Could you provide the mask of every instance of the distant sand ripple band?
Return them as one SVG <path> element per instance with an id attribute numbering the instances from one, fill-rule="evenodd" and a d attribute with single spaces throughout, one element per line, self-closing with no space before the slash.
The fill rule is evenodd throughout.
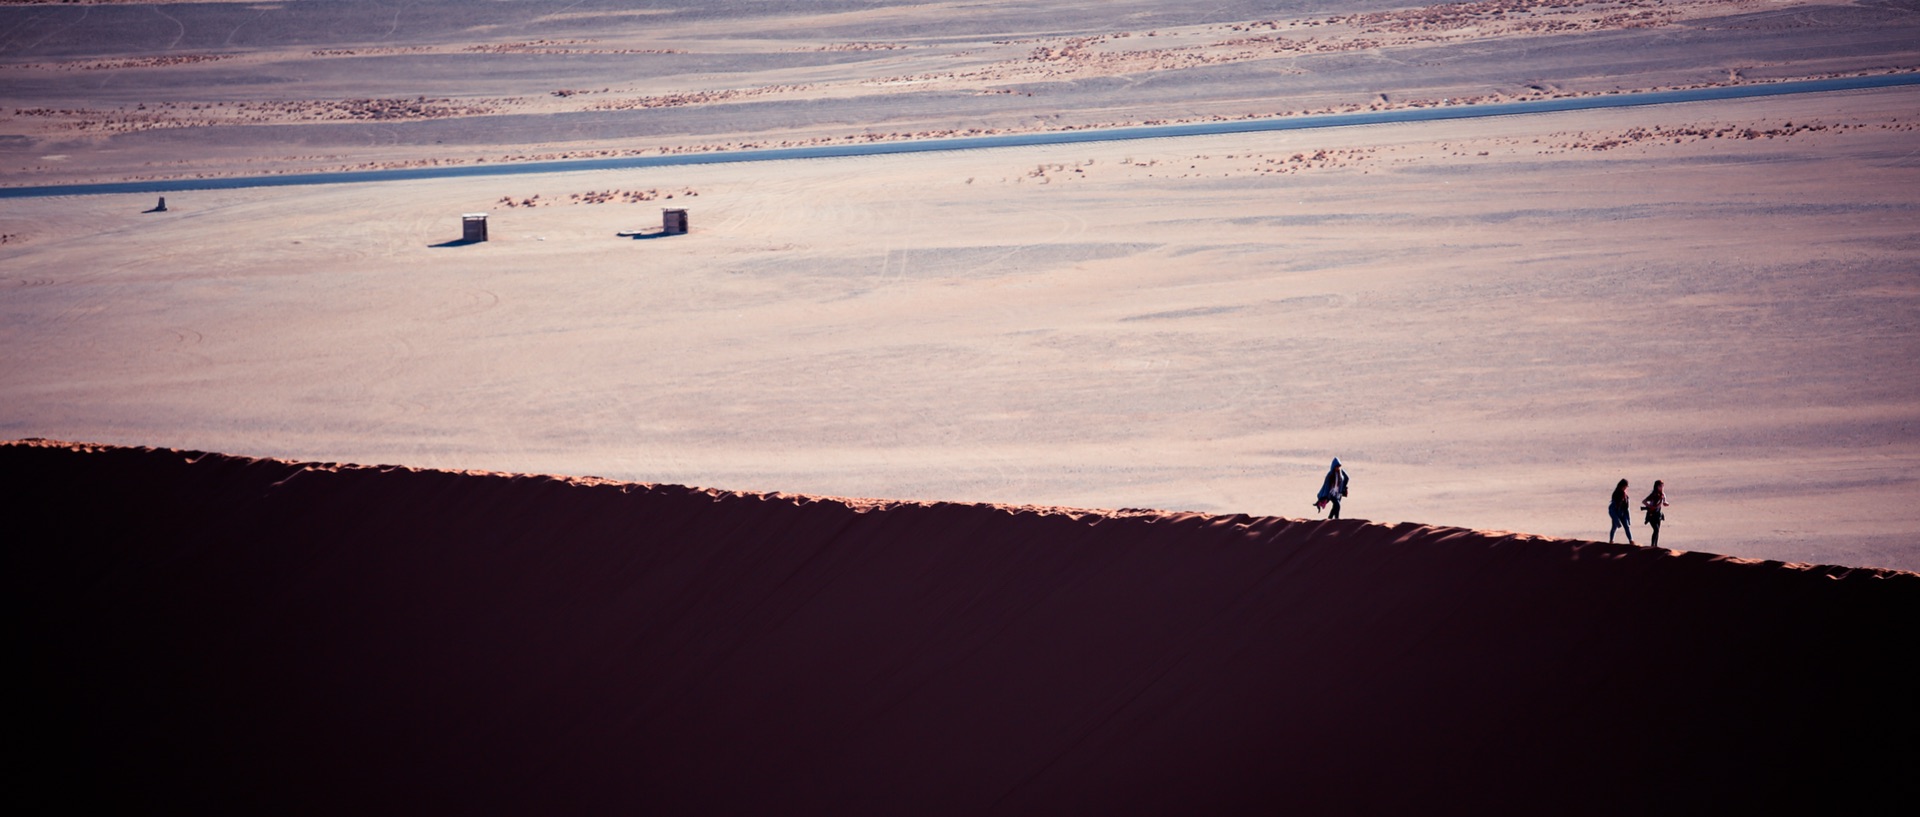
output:
<path id="1" fill-rule="evenodd" d="M 1902 73 L 1758 84 L 1437 107 L 1208 122 L 903 141 L 627 157 L 255 176 L 12 187 L 0 187 L 0 198 L 147 193 L 263 187 L 348 184 L 445 178 L 542 174 L 580 171 L 864 156 L 1100 142 L 1437 121 L 1871 89 L 1920 85 L 1920 73 Z"/>

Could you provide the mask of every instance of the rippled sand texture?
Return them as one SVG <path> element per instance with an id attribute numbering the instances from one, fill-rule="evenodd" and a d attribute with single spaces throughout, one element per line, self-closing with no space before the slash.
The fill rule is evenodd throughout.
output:
<path id="1" fill-rule="evenodd" d="M 838 143 L 1536 98 L 1879 72 L 1916 68 L 1920 28 L 1910 3 L 1807 4 L 1761 0 L 1509 0 L 1425 6 L 1385 1 L 1325 4 L 1284 14 L 1269 3 L 1227 2 L 1190 7 L 1145 0 L 929 4 L 890 2 L 701 2 L 638 9 L 610 0 L 492 3 L 430 0 L 397 6 L 381 2 L 32 4 L 0 6 L 0 135 L 0 182 L 12 185 L 339 169 L 382 168 Z"/>

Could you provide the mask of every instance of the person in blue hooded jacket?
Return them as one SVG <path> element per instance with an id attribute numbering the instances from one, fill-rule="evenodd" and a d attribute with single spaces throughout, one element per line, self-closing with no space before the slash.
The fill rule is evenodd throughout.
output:
<path id="1" fill-rule="evenodd" d="M 1349 479 L 1338 458 L 1334 458 L 1320 488 L 1315 505 L 1317 511 L 1326 507 L 1330 504 L 1331 508 L 1328 519 L 1340 519 L 1341 499 L 1347 495 Z"/>

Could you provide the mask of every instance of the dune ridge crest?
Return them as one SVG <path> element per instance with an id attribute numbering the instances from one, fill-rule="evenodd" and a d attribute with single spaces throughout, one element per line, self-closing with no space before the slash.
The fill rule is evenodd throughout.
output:
<path id="1" fill-rule="evenodd" d="M 77 773 L 89 783 L 68 800 L 328 814 L 355 805 L 480 812 L 644 810 L 648 813 L 1257 813 L 1674 812 L 1850 801 L 1824 774 L 1888 781 L 1912 758 L 1899 739 L 1920 724 L 1909 703 L 1920 573 L 1795 564 L 1414 524 L 863 499 L 735 492 L 601 479 L 291 461 L 35 439 L 0 443 L 0 464 L 27 534 L 7 547 L 6 597 L 30 667 L 23 733 L 40 751 L 27 794 Z"/>

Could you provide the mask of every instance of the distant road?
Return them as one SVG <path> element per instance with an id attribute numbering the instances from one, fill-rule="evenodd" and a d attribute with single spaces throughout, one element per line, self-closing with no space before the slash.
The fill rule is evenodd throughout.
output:
<path id="1" fill-rule="evenodd" d="M 495 176 L 834 157 L 846 157 L 1290 130 L 1475 118 L 1920 85 L 1920 72 L 1682 90 L 1627 93 L 1553 99 L 1195 123 L 888 142 L 680 154 L 603 159 L 587 159 L 219 178 L 11 187 L 0 187 L 0 199 L 75 195 L 145 193 L 262 187 L 362 183 L 459 177 Z"/>

